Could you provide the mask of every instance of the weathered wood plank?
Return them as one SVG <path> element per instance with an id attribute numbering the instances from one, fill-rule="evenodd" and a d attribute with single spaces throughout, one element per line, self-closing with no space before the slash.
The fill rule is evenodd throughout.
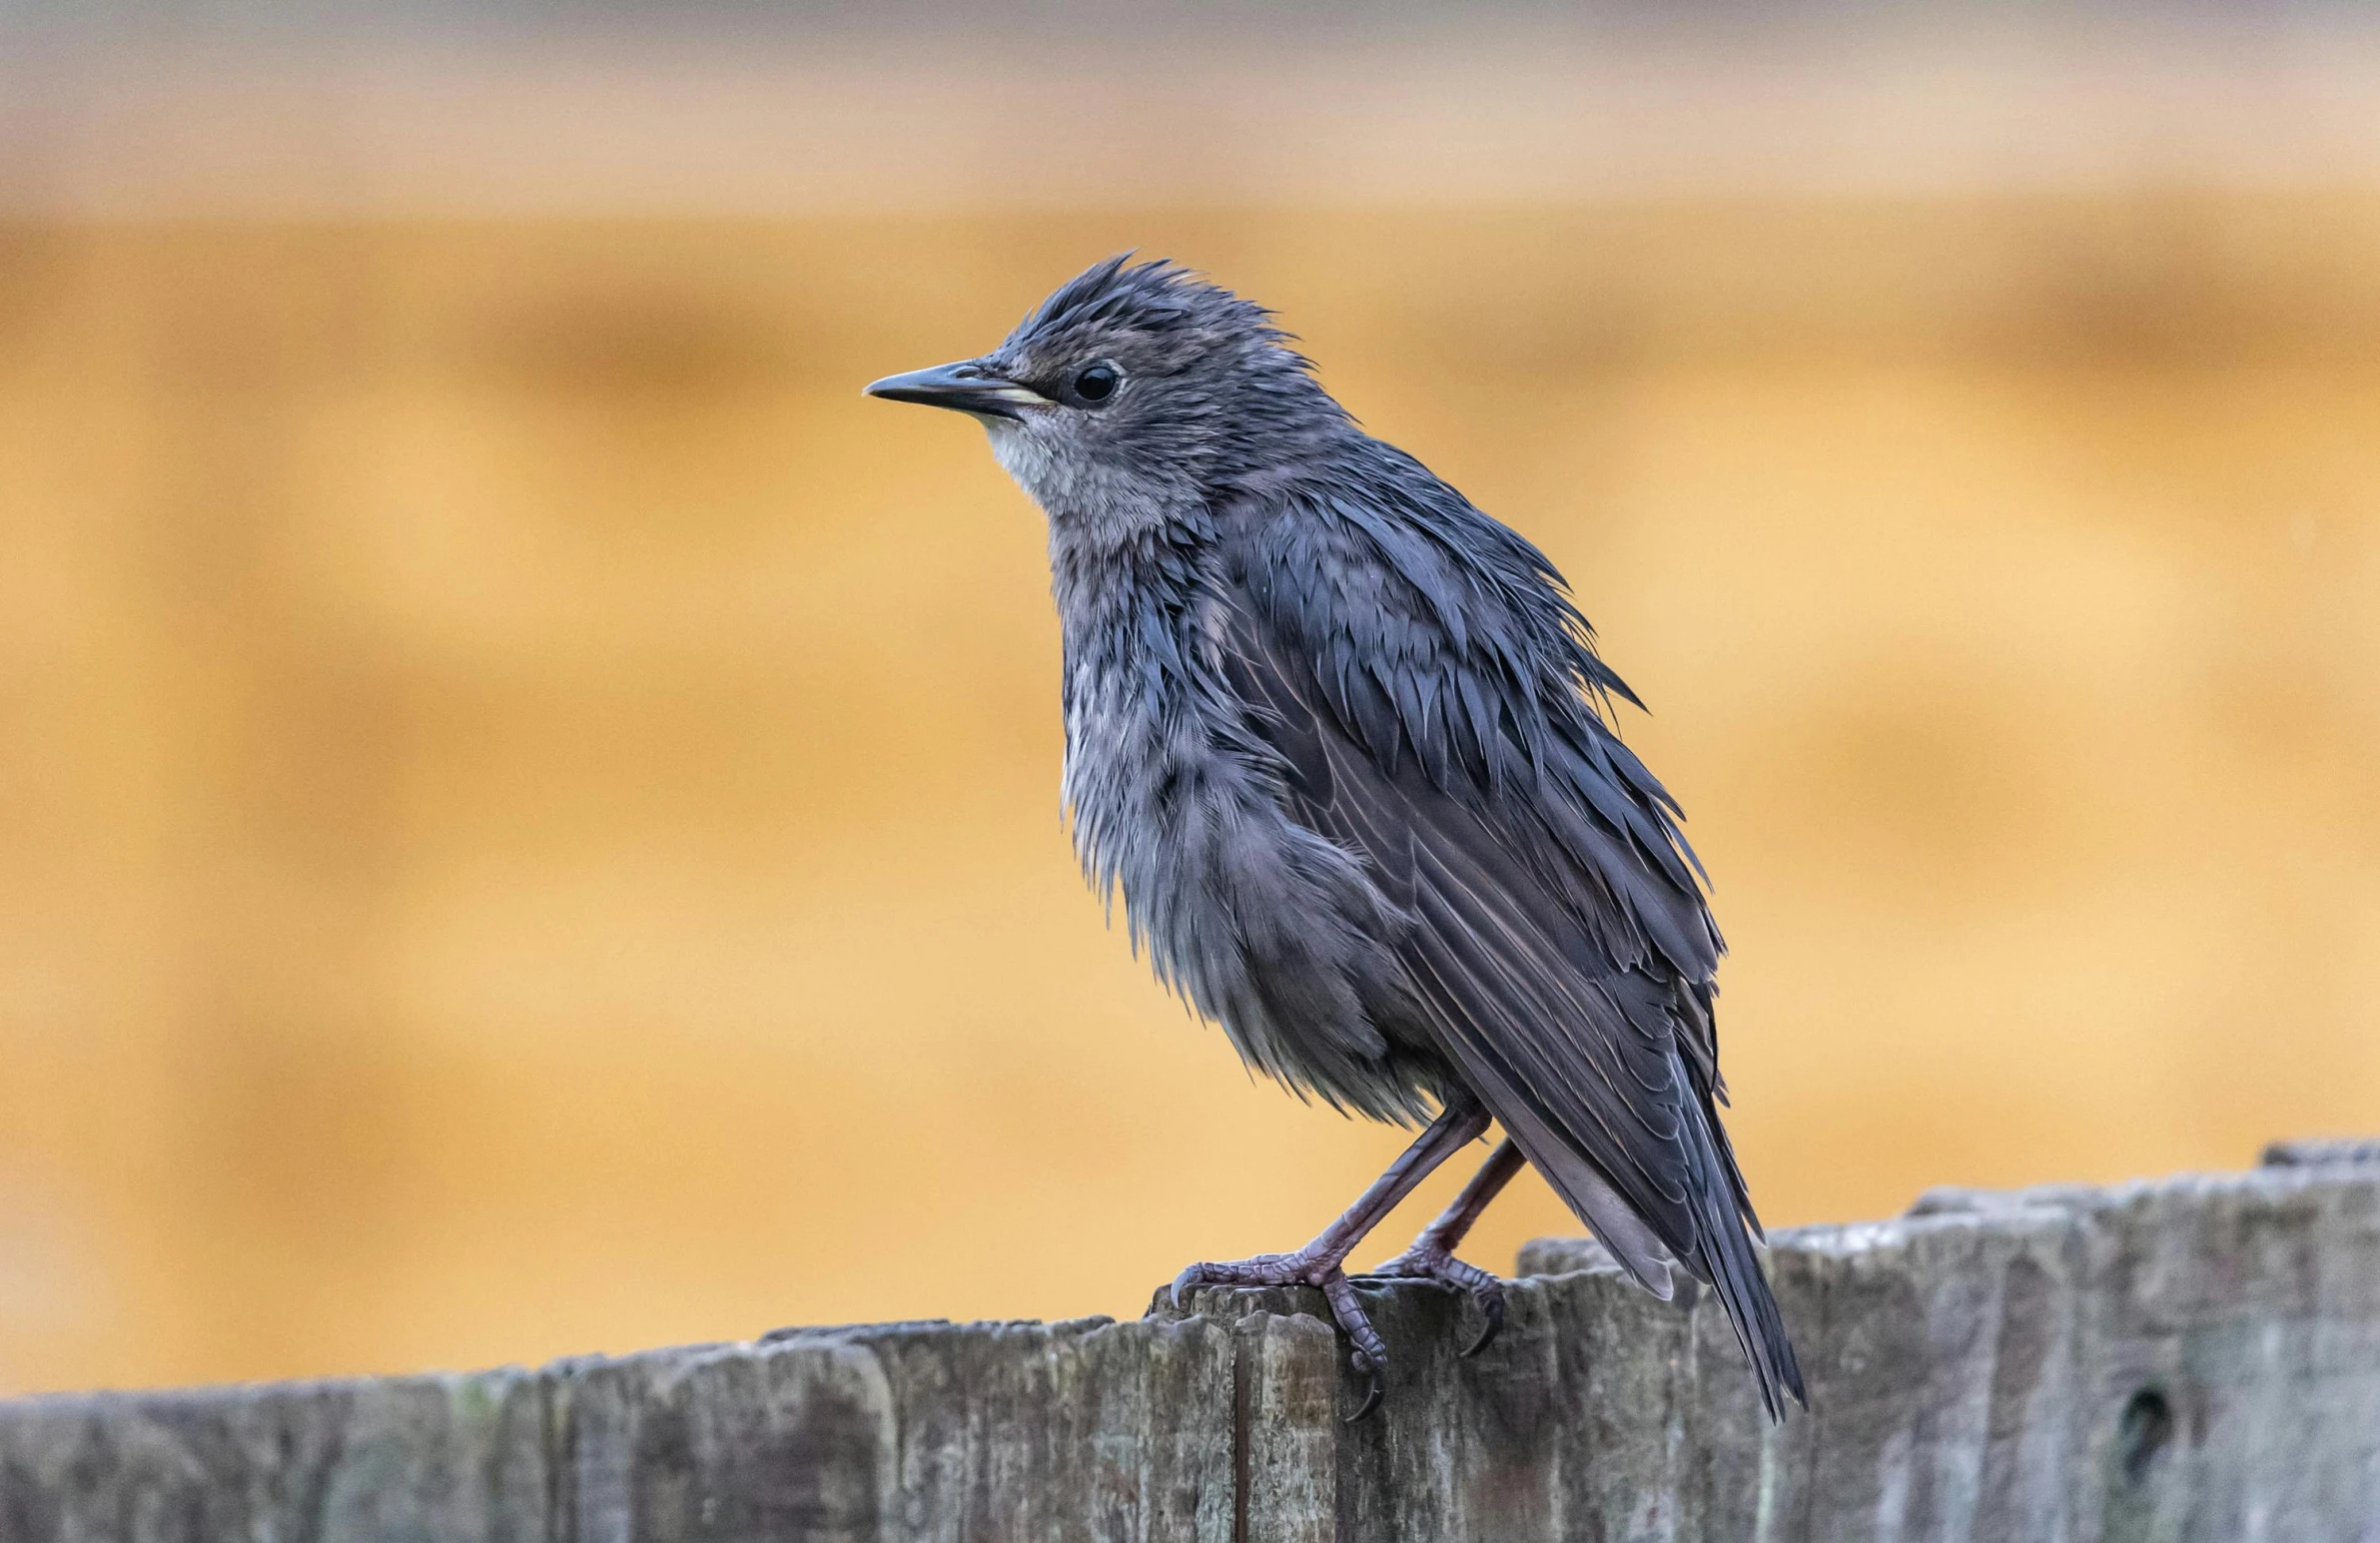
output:
<path id="1" fill-rule="evenodd" d="M 1455 1294 L 1408 1283 L 1364 1288 L 1396 1356 L 1380 1413 L 1358 1426 L 1340 1423 L 1360 1391 L 1311 1292 L 1208 1290 L 1136 1322 L 881 1325 L 784 1331 L 759 1340 L 465 1375 L 35 1399 L 0 1406 L 0 1543 L 278 1543 L 347 1539 L 438 1543 L 887 1543 L 1046 1539 L 1075 1543 L 1386 1543 L 1402 1540 L 1887 1540 L 2212 1543 L 2215 1539 L 2380 1540 L 2380 1166 L 2373 1143 L 2277 1146 L 2262 1170 L 2111 1187 L 1933 1193 L 1896 1221 L 1783 1233 L 1771 1261 L 1810 1376 L 1812 1411 L 1769 1427 L 1716 1306 L 1690 1290 L 1676 1307 L 1635 1292 L 1590 1240 L 1544 1239 L 1525 1249 L 1505 1334 L 1475 1360 L 1456 1355 L 1477 1325 Z"/>

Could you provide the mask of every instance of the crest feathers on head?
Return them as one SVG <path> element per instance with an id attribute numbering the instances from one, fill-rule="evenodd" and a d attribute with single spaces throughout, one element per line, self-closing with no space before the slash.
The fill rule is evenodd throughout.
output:
<path id="1" fill-rule="evenodd" d="M 1134 263 L 1137 252 L 1129 251 L 1101 261 L 1057 289 L 1019 326 L 1011 342 L 1022 343 L 1083 327 L 1116 326 L 1158 334 L 1189 330 L 1249 335 L 1270 343 L 1285 345 L 1291 337 L 1273 325 L 1271 311 L 1242 299 L 1175 261 L 1163 258 Z"/>

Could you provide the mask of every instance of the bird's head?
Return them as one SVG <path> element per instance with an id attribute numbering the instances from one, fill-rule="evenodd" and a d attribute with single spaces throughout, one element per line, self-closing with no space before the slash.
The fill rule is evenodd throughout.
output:
<path id="1" fill-rule="evenodd" d="M 998 348 L 980 358 L 879 380 L 865 388 L 869 395 L 963 410 L 986 425 L 1000 460 L 1055 520 L 1121 529 L 1145 526 L 1204 500 L 1217 482 L 1294 453 L 1296 439 L 1345 426 L 1346 416 L 1322 390 L 1265 310 L 1165 260 L 1134 264 L 1120 256 L 1095 266 L 1051 294 Z"/>

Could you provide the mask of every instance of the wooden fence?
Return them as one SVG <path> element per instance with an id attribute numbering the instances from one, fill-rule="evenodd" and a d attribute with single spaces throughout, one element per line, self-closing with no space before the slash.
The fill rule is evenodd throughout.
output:
<path id="1" fill-rule="evenodd" d="M 1371 1301 L 1395 1357 L 1384 1407 L 1362 1424 L 1340 1423 L 1358 1389 L 1316 1301 L 1289 1291 L 1201 1291 L 1190 1313 L 1052 1323 L 905 1323 L 787 1330 L 758 1340 L 467 1374 L 32 1399 L 0 1406 L 0 1543 L 346 1543 L 1004 1540 L 1255 1543 L 1398 1540 L 2016 1540 L 2020 1543 L 2380 1539 L 2380 1143 L 2278 1146 L 2257 1170 L 2113 1186 L 1934 1192 L 1900 1219 L 1781 1234 L 1771 1262 L 1810 1377 L 1811 1412 L 1770 1427 L 1713 1304 L 1662 1305 L 1625 1286 L 1591 1241 L 1547 1239 L 1525 1249 L 1505 1334 L 1476 1360 L 1458 1360 L 1461 1305 L 1432 1286 L 1387 1285 Z"/>

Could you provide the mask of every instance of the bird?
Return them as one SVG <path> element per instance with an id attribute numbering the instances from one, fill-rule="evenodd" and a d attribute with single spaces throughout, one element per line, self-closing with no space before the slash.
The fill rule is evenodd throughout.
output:
<path id="1" fill-rule="evenodd" d="M 866 395 L 951 409 L 983 424 L 996 459 L 1043 510 L 1062 637 L 1063 799 L 1080 862 L 1164 983 L 1223 1034 L 1251 1070 L 1344 1114 L 1421 1129 L 1411 1146 L 1341 1216 L 1296 1250 L 1187 1266 L 1173 1285 L 1309 1285 L 1320 1290 L 1367 1385 L 1354 1419 L 1378 1406 L 1390 1355 L 1344 1267 L 1355 1246 L 1431 1171 L 1497 1126 L 1504 1138 L 1445 1212 L 1373 1275 L 1429 1280 L 1465 1293 L 1484 1323 L 1465 1354 L 1485 1349 L 1506 1316 L 1502 1282 L 1454 1253 L 1473 1221 L 1525 1163 L 1538 1171 L 1639 1286 L 1670 1300 L 1682 1269 L 1721 1302 L 1772 1420 L 1808 1394 L 1759 1253 L 1760 1225 L 1725 1129 L 1714 1006 L 1723 943 L 1679 805 L 1617 732 L 1618 704 L 1644 705 L 1604 659 L 1566 581 L 1543 552 L 1342 408 L 1273 313 L 1175 261 L 1125 254 L 1098 263 L 1056 289 L 987 355 L 872 382 Z"/>

